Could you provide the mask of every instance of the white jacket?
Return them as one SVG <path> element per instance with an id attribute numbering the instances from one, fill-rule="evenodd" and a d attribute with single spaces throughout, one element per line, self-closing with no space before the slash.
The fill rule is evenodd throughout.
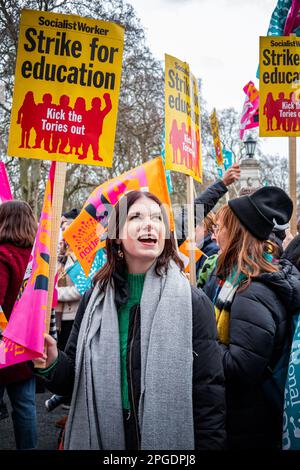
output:
<path id="1" fill-rule="evenodd" d="M 66 286 L 60 287 L 57 288 L 58 294 L 58 303 L 56 309 L 56 313 L 62 312 L 62 321 L 67 321 L 74 320 L 81 298 L 81 295 L 67 273 L 64 278 Z M 76 260 L 74 261 L 70 254 L 65 265 L 65 271 L 72 266 Z"/>

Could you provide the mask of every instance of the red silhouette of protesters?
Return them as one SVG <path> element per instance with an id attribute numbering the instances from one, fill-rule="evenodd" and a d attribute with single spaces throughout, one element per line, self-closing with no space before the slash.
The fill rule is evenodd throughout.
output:
<path id="1" fill-rule="evenodd" d="M 60 98 L 59 105 L 55 106 L 55 114 L 56 118 L 54 122 L 58 124 L 58 130 L 54 130 L 52 136 L 52 146 L 51 153 L 56 153 L 58 147 L 58 153 L 64 154 L 69 153 L 64 150 L 68 144 L 69 138 L 68 134 L 69 122 L 68 116 L 72 109 L 69 105 L 70 99 L 68 95 L 62 95 Z"/>
<path id="2" fill-rule="evenodd" d="M 287 121 L 286 117 L 281 117 L 280 114 L 280 110 L 282 110 L 282 105 L 285 100 L 285 97 L 283 92 L 280 92 L 278 96 L 278 98 L 275 102 L 275 107 L 276 111 L 275 113 L 275 117 L 277 124 L 276 130 L 280 130 L 282 128 L 285 132 L 287 129 Z"/>
<path id="3" fill-rule="evenodd" d="M 195 149 L 194 167 L 194 171 L 195 175 L 199 177 L 200 175 L 199 167 L 200 159 L 200 133 L 199 129 L 197 129 L 195 135 L 195 142 L 196 140 Z"/>
<path id="4" fill-rule="evenodd" d="M 75 149 L 75 155 L 80 155 L 79 149 L 80 150 L 82 150 L 82 148 L 84 137 L 82 134 L 71 134 L 69 139 L 70 147 L 70 154 L 74 153 L 73 152 L 73 149 Z M 86 113 L 86 103 L 84 98 L 82 97 L 77 97 L 73 108 L 77 116 L 82 116 L 81 124 L 83 124 L 85 119 Z"/>
<path id="5" fill-rule="evenodd" d="M 42 99 L 42 103 L 38 103 L 36 106 L 36 114 L 35 127 L 36 135 L 35 144 L 32 148 L 41 148 L 42 140 L 44 143 L 44 149 L 49 152 L 50 150 L 51 133 L 43 128 L 43 119 L 44 121 L 44 126 L 47 118 L 47 110 L 52 107 L 52 95 L 48 93 L 44 94 Z"/>
<path id="6" fill-rule="evenodd" d="M 269 92 L 266 98 L 266 101 L 264 105 L 263 112 L 267 119 L 267 131 L 273 131 L 272 123 L 273 119 L 276 115 L 276 105 L 271 92 Z"/>
<path id="7" fill-rule="evenodd" d="M 179 132 L 179 138 L 180 144 L 179 148 L 181 156 L 180 164 L 183 165 L 183 164 L 186 165 L 187 163 L 187 153 L 185 149 L 185 139 L 187 134 L 186 131 L 186 127 L 185 123 L 181 123 L 181 128 Z"/>
<path id="8" fill-rule="evenodd" d="M 292 132 L 296 131 L 298 118 L 297 119 L 296 105 L 296 101 L 295 94 L 296 93 L 292 92 L 290 93 L 290 97 L 287 104 L 288 104 L 287 109 L 290 109 L 293 114 L 286 120 L 286 129 L 288 132 L 292 131 Z"/>
<path id="9" fill-rule="evenodd" d="M 103 158 L 99 154 L 99 140 L 102 134 L 103 126 L 103 122 L 108 113 L 111 111 L 112 107 L 110 96 L 107 92 L 103 96 L 105 103 L 105 107 L 101 111 L 101 99 L 97 97 L 93 98 L 91 104 L 91 109 L 86 112 L 84 121 L 86 134 L 83 143 L 83 153 L 77 158 L 81 160 L 87 158 L 88 151 L 90 146 L 92 147 L 93 155 L 93 160 L 98 161 L 103 161 Z"/>
<path id="10" fill-rule="evenodd" d="M 193 158 L 195 150 L 195 138 L 194 129 L 193 132 L 190 125 L 189 125 L 187 137 L 185 144 L 186 148 L 186 165 L 188 169 L 192 170 L 193 166 Z"/>
<path id="11" fill-rule="evenodd" d="M 22 132 L 21 135 L 21 143 L 18 148 L 31 148 L 29 144 L 30 134 L 31 130 L 34 126 L 35 122 L 35 113 L 36 107 L 34 99 L 33 91 L 28 91 L 25 96 L 23 103 L 18 112 L 18 116 L 17 123 L 21 125 Z"/>
<path id="12" fill-rule="evenodd" d="M 172 123 L 171 132 L 170 130 L 169 138 L 169 142 L 172 146 L 173 154 L 173 158 L 172 163 L 178 164 L 177 156 L 178 154 L 178 150 L 180 147 L 180 133 L 177 125 L 177 121 L 174 119 Z"/>

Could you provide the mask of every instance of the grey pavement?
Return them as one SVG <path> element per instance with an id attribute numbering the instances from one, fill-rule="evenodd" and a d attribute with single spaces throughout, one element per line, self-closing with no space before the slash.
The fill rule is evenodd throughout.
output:
<path id="1" fill-rule="evenodd" d="M 36 396 L 38 431 L 38 444 L 37 449 L 42 450 L 56 450 L 57 448 L 60 428 L 55 427 L 55 422 L 64 416 L 68 412 L 59 406 L 50 412 L 47 411 L 44 404 L 46 399 L 51 397 L 53 393 L 46 391 L 43 393 L 37 393 Z M 0 450 L 14 450 L 16 449 L 15 445 L 13 427 L 11 416 L 0 421 Z M 5 393 L 4 398 L 10 414 L 11 410 L 9 399 Z"/>

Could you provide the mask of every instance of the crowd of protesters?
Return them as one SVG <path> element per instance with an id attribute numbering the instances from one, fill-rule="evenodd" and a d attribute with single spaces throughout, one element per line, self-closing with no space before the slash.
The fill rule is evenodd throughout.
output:
<path id="1" fill-rule="evenodd" d="M 219 181 L 210 186 L 195 199 L 195 205 L 204 208 L 200 217 L 196 210 L 196 242 L 203 255 L 197 263 L 197 287 L 192 287 L 185 273 L 168 217 L 160 200 L 153 193 L 130 191 L 120 198 L 110 215 L 107 228 L 106 251 L 107 261 L 94 277 L 92 286 L 82 297 L 68 275 L 68 270 L 77 260 L 63 238 L 60 243 L 58 271 L 58 305 L 56 309 L 56 325 L 58 341 L 48 333 L 45 337 L 45 352 L 43 357 L 17 366 L 29 372 L 25 377 L 13 365 L 0 372 L 0 398 L 6 388 L 12 407 L 17 449 L 34 449 L 37 445 L 35 407 L 35 377 L 54 395 L 45 403 L 48 411 L 63 402 L 68 413 L 63 419 L 60 447 L 69 450 L 122 450 L 153 449 L 164 450 L 280 449 L 282 436 L 283 396 L 275 397 L 266 388 L 265 384 L 283 349 L 291 318 L 300 311 L 300 234 L 293 238 L 288 229 L 293 210 L 292 201 L 282 189 L 275 187 L 262 187 L 249 194 L 230 199 L 226 205 L 220 205 L 220 200 L 240 176 L 239 164 L 234 164 Z M 0 205 L 0 304 L 9 317 L 23 279 L 36 229 L 36 223 L 28 205 L 14 201 Z M 182 209 L 176 216 L 175 223 L 179 247 L 186 237 L 186 214 Z M 78 211 L 72 210 L 62 216 L 62 231 L 77 217 Z M 0 409 L 6 419 L 5 404 L 0 399 Z M 8 289 L 9 282 L 14 284 L 14 289 Z M 12 216 L 14 220 L 13 226 L 8 222 Z"/>

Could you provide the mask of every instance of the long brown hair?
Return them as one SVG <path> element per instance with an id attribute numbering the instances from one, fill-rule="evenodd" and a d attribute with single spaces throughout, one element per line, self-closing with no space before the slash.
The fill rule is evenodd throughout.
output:
<path id="1" fill-rule="evenodd" d="M 103 267 L 97 272 L 93 279 L 95 284 L 99 283 L 101 289 L 105 289 L 108 284 L 112 282 L 113 273 L 122 273 L 127 268 L 126 264 L 125 257 L 121 258 L 118 255 L 118 247 L 116 240 L 119 238 L 125 223 L 130 207 L 138 200 L 145 197 L 154 201 L 160 207 L 167 234 L 163 251 L 157 259 L 155 269 L 157 275 L 162 275 L 167 269 L 171 259 L 183 270 L 184 266 L 176 251 L 176 247 L 173 233 L 169 230 L 169 221 L 167 213 L 161 201 L 153 194 L 149 192 L 135 191 L 131 191 L 122 197 L 114 207 L 109 219 L 108 226 L 108 235 L 106 241 L 107 261 Z"/>
<path id="2" fill-rule="evenodd" d="M 26 201 L 12 200 L 2 203 L 0 206 L 0 243 L 8 242 L 20 247 L 26 248 L 34 245 L 37 228 L 37 222 L 31 208 Z"/>
<path id="3" fill-rule="evenodd" d="M 232 274 L 234 269 L 237 269 L 236 278 L 242 273 L 246 276 L 246 280 L 243 284 L 244 288 L 251 283 L 251 278 L 255 277 L 264 272 L 270 273 L 278 271 L 278 267 L 264 258 L 264 253 L 274 253 L 276 249 L 274 244 L 269 241 L 261 241 L 257 239 L 242 225 L 229 206 L 225 205 L 216 213 L 216 222 L 220 221 L 221 225 L 226 228 L 228 235 L 226 245 L 218 257 L 217 270 L 216 274 L 223 279 Z"/>

